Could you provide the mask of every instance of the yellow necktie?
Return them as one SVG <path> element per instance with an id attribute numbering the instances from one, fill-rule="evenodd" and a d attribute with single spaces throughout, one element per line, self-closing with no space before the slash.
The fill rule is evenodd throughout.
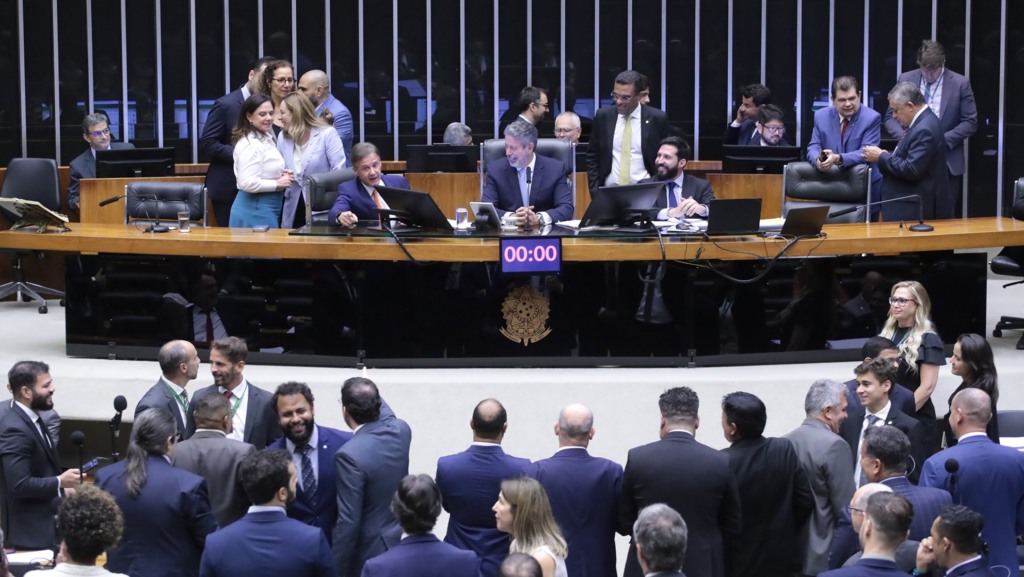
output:
<path id="1" fill-rule="evenodd" d="M 629 115 L 624 115 L 624 126 L 622 136 L 620 152 L 620 172 L 618 184 L 627 186 L 630 182 L 631 154 L 631 144 L 632 132 L 631 119 Z"/>

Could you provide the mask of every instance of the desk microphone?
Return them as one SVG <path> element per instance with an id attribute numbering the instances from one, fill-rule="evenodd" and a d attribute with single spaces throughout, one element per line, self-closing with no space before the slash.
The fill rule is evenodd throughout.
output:
<path id="1" fill-rule="evenodd" d="M 153 219 L 154 223 L 146 227 L 144 232 L 151 233 L 156 233 L 169 232 L 170 229 L 167 226 L 159 224 L 159 219 Z M 102 200 L 98 204 L 99 207 L 104 207 L 117 201 L 128 197 L 128 194 L 122 194 Z M 160 199 L 154 195 L 131 195 L 141 200 L 150 200 L 159 201 Z M 146 214 L 148 219 L 148 208 Z"/>
<path id="2" fill-rule="evenodd" d="M 98 204 L 99 207 L 103 207 L 113 203 L 119 200 L 127 197 L 126 193 L 121 195 L 119 195 L 100 201 Z"/>
<path id="3" fill-rule="evenodd" d="M 912 194 L 885 200 L 854 206 L 829 213 L 828 217 L 833 218 L 851 213 L 861 209 L 892 202 L 913 199 L 918 200 L 919 216 L 919 223 L 908 227 L 909 230 L 915 232 L 929 232 L 934 230 L 933 226 L 924 223 L 923 210 L 923 201 L 920 195 L 916 194 Z"/>

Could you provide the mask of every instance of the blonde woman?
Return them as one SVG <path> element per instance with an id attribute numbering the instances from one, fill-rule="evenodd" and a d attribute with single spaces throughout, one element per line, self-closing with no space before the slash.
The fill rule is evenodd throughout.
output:
<path id="1" fill-rule="evenodd" d="M 297 228 L 306 224 L 306 207 L 310 201 L 305 185 L 306 177 L 318 173 L 343 169 L 347 162 L 342 142 L 334 128 L 316 115 L 314 106 L 305 95 L 296 92 L 285 97 L 278 106 L 277 119 L 283 129 L 277 138 L 277 147 L 283 157 L 286 168 L 291 170 L 294 177 L 292 184 L 284 193 L 281 220 L 281 228 Z"/>
<path id="2" fill-rule="evenodd" d="M 492 508 L 495 513 L 497 529 L 512 535 L 510 553 L 526 553 L 535 558 L 541 566 L 544 577 L 568 577 L 565 562 L 567 554 L 567 546 L 560 529 L 554 519 L 547 494 L 539 482 L 531 478 L 521 477 L 502 481 L 498 500 Z"/>

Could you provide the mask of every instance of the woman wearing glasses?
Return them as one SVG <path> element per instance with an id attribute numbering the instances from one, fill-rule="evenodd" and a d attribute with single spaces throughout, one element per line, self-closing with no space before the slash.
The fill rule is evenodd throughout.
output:
<path id="1" fill-rule="evenodd" d="M 995 443 L 999 443 L 997 412 L 996 407 L 999 395 L 997 374 L 991 347 L 984 337 L 973 333 L 967 333 L 959 336 L 953 348 L 953 353 L 950 358 L 951 374 L 962 377 L 962 382 L 949 397 L 950 406 L 955 395 L 966 388 L 977 388 L 986 392 L 991 400 L 992 417 L 986 428 L 986 434 Z M 944 445 L 948 447 L 956 445 L 957 440 L 953 435 L 948 420 L 950 415 L 948 411 L 939 424 L 943 433 Z"/>
<path id="2" fill-rule="evenodd" d="M 276 60 L 268 64 L 259 80 L 258 91 L 271 97 L 273 110 L 277 111 L 284 98 L 295 91 L 295 80 L 292 64 L 285 60 Z M 280 133 L 282 126 L 276 118 L 273 127 L 275 137 Z"/>

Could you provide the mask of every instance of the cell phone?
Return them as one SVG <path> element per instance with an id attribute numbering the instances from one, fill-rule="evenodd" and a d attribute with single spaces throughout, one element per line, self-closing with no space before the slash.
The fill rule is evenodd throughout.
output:
<path id="1" fill-rule="evenodd" d="M 267 225 L 257 225 L 252 228 L 253 232 L 266 232 L 271 228 Z"/>
<path id="2" fill-rule="evenodd" d="M 99 465 L 101 460 L 100 458 L 95 458 L 83 464 L 80 470 L 81 474 L 85 474 Z"/>
<path id="3" fill-rule="evenodd" d="M 819 162 L 826 162 L 828 159 L 828 154 L 823 150 L 820 154 L 818 158 Z"/>

